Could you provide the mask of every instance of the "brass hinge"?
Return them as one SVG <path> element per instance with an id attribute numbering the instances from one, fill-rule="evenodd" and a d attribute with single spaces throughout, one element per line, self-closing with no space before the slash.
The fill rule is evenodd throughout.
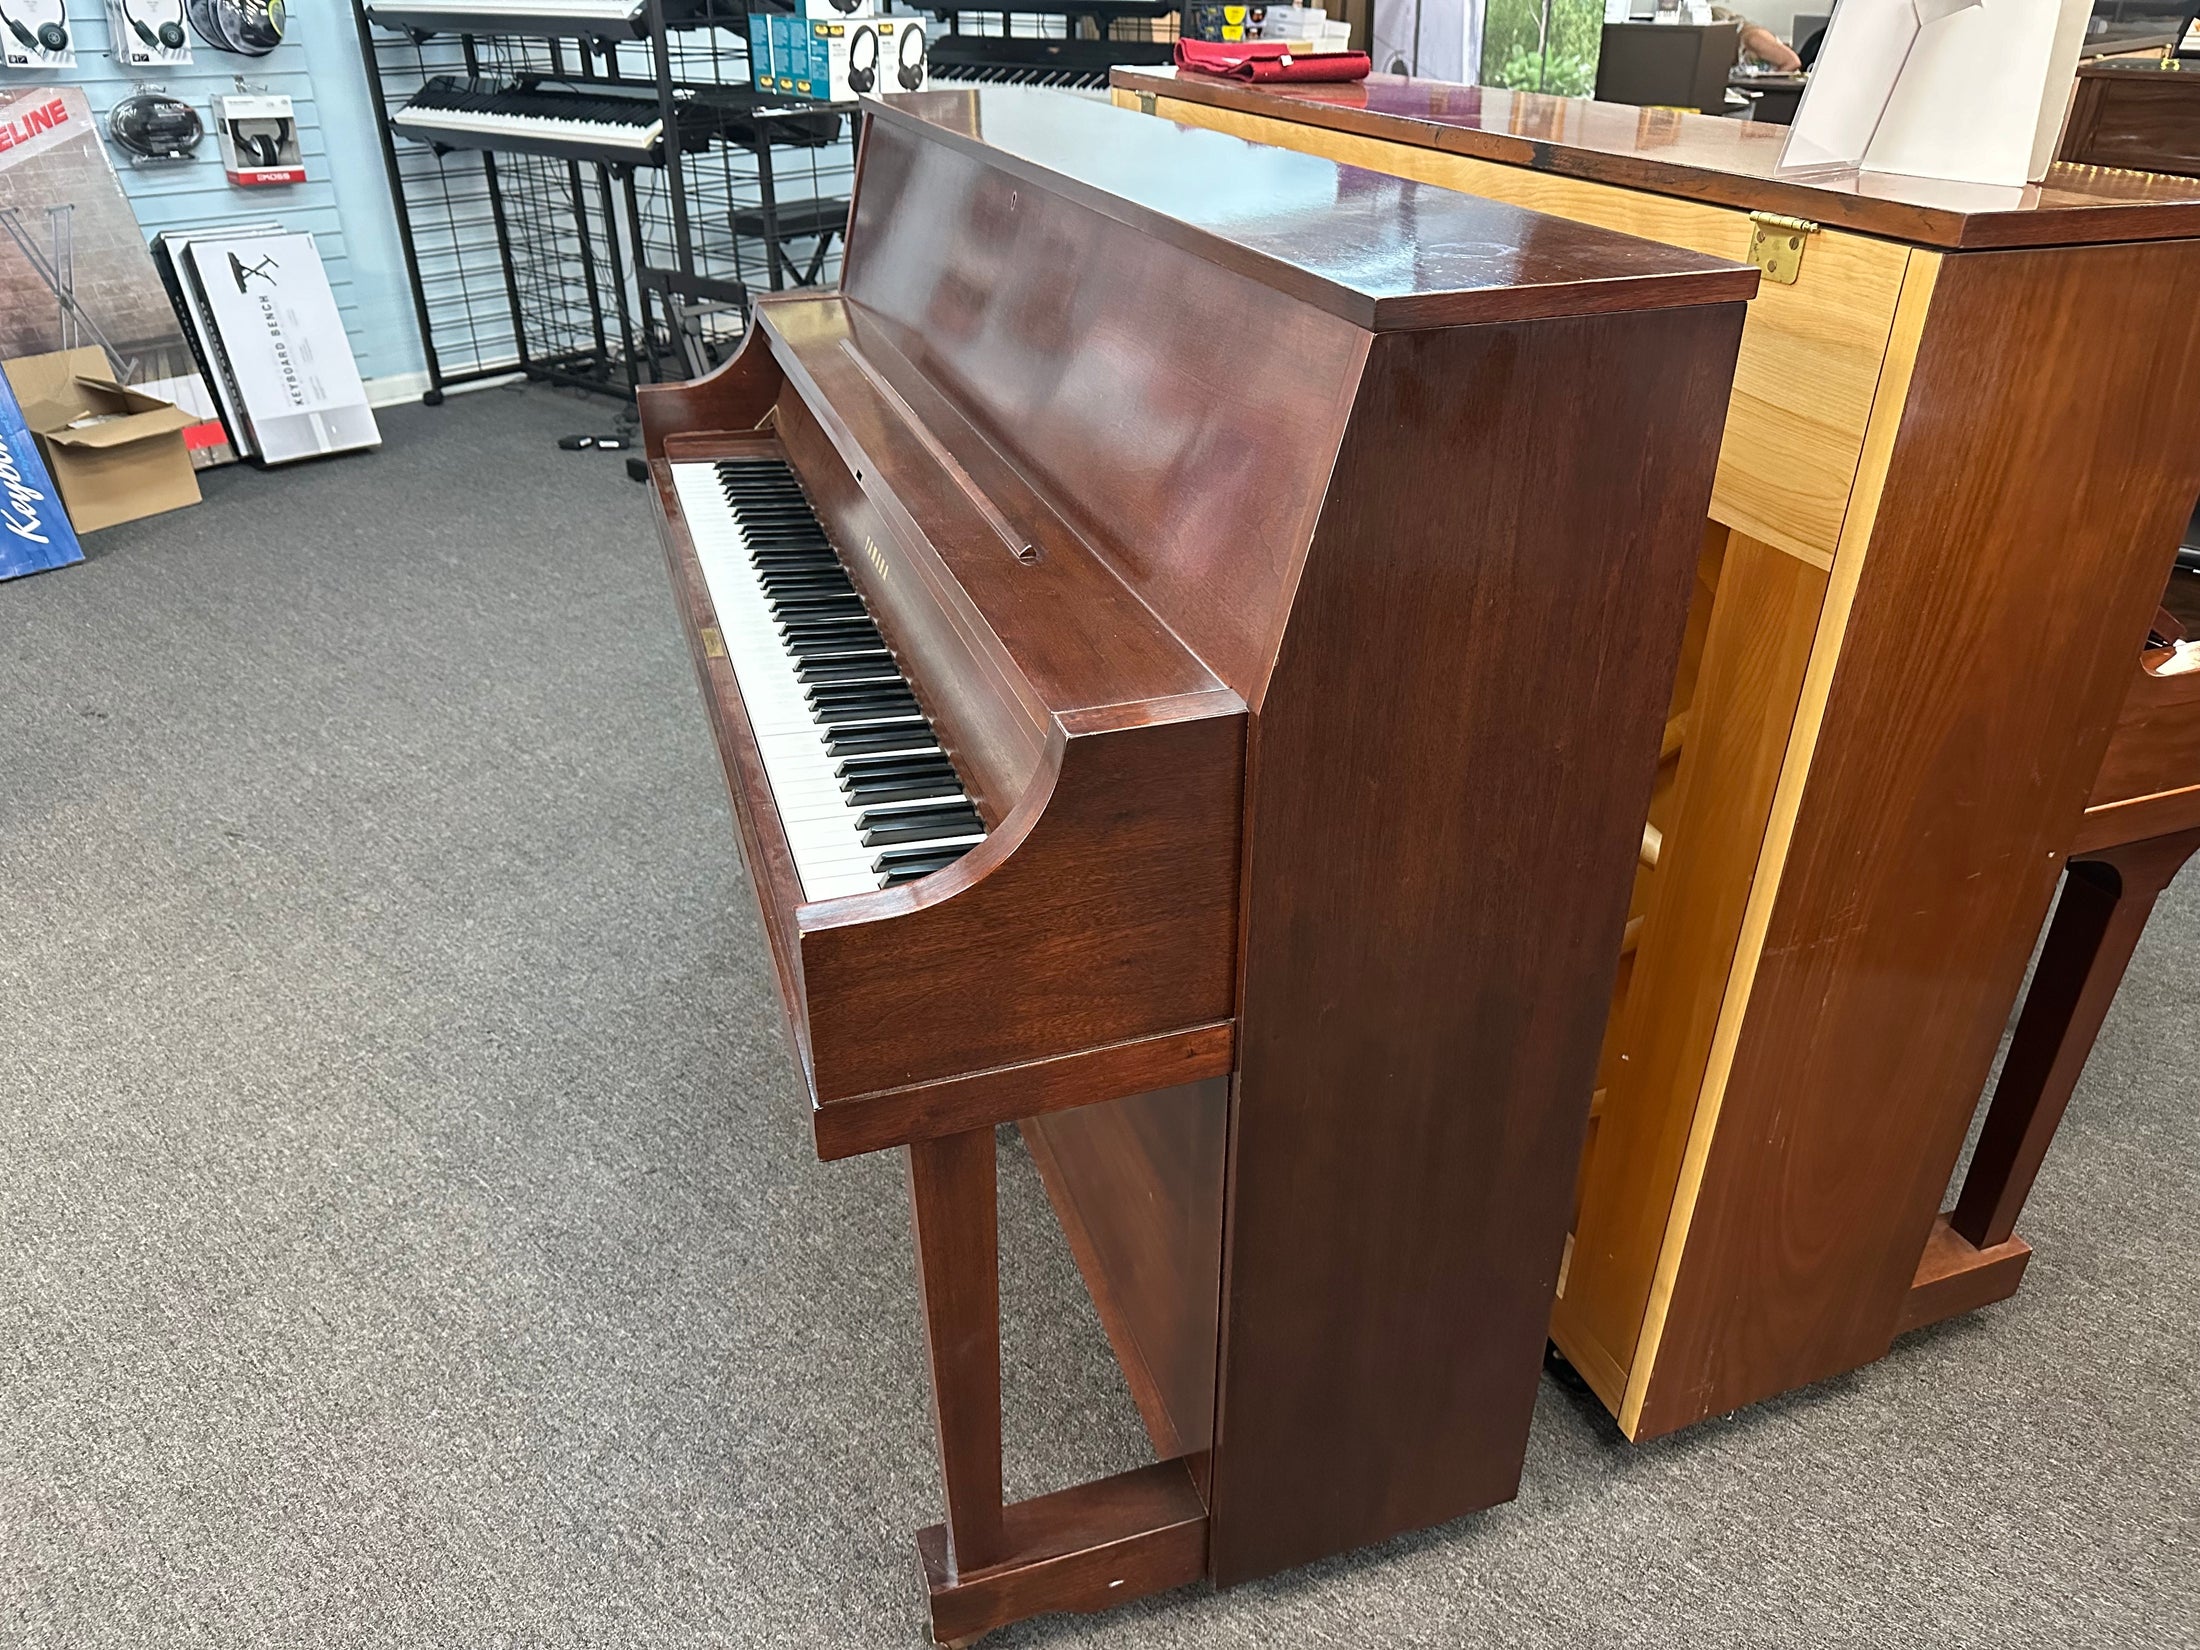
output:
<path id="1" fill-rule="evenodd" d="M 1141 90 L 1134 93 L 1138 100 L 1140 112 L 1147 115 L 1154 115 L 1156 106 L 1156 93 Z"/>
<path id="2" fill-rule="evenodd" d="M 1758 210 L 1749 214 L 1752 232 L 1748 258 L 1770 281 L 1792 285 L 1797 281 L 1810 235 L 1820 232 L 1820 225 L 1809 220 Z"/>

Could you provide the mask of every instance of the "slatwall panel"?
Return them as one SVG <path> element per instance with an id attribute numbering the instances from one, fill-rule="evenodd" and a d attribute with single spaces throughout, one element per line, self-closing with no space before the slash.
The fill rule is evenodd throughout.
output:
<path id="1" fill-rule="evenodd" d="M 106 147 L 147 238 L 158 231 L 268 220 L 313 234 L 364 377 L 411 370 L 410 339 L 371 334 L 364 324 L 330 170 L 329 147 L 299 41 L 292 36 L 265 58 L 250 58 L 214 50 L 192 34 L 193 63 L 154 71 L 123 68 L 109 54 L 107 14 L 102 0 L 67 0 L 68 24 L 79 61 L 74 68 L 41 73 L 0 72 L 0 83 L 12 88 L 47 81 L 82 86 L 103 129 L 107 112 L 118 100 L 155 85 L 193 104 L 208 133 L 192 160 L 160 165 L 136 165 L 112 143 Z M 214 127 L 212 95 L 233 91 L 239 73 L 255 88 L 292 97 L 308 179 L 304 184 L 255 188 L 234 187 L 224 177 Z M 294 7 L 295 28 L 349 28 L 348 13 L 316 3 Z M 372 149 L 346 148 L 362 164 L 371 163 Z"/>

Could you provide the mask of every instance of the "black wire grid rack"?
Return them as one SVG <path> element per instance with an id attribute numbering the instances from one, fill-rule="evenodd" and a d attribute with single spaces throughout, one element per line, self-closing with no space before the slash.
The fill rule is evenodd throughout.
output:
<path id="1" fill-rule="evenodd" d="M 754 292 L 835 282 L 853 172 L 853 107 L 758 94 L 750 80 L 747 0 L 352 0 L 425 352 L 430 403 L 450 387 L 512 372 L 629 398 L 640 383 L 702 375 L 730 355 L 745 328 Z M 661 122 L 657 140 L 644 153 L 500 117 L 423 139 L 408 104 L 433 82 L 444 103 L 532 113 L 642 108 Z"/>

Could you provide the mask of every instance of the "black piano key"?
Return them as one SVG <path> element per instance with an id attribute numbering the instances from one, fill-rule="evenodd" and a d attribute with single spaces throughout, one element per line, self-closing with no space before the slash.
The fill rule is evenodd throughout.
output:
<path id="1" fill-rule="evenodd" d="M 883 639 L 873 630 L 867 635 L 858 632 L 835 637 L 801 636 L 787 635 L 784 639 L 785 650 L 801 661 L 833 659 L 851 655 L 884 651 Z"/>
<path id="2" fill-rule="evenodd" d="M 891 802 L 958 797 L 963 793 L 960 781 L 951 774 L 942 779 L 881 780 L 843 788 L 851 806 L 872 806 Z"/>
<path id="3" fill-rule="evenodd" d="M 911 753 L 905 752 L 852 756 L 836 764 L 836 776 L 844 780 L 861 780 L 876 777 L 917 775 L 932 772 L 952 772 L 952 766 L 937 749 Z"/>
<path id="4" fill-rule="evenodd" d="M 966 804 L 936 808 L 923 807 L 886 811 L 869 811 L 858 816 L 857 823 L 860 839 L 865 846 L 882 846 L 979 833 L 983 824 L 974 808 Z"/>
<path id="5" fill-rule="evenodd" d="M 833 732 L 825 741 L 829 756 L 843 757 L 875 752 L 918 750 L 937 744 L 935 732 L 922 717 L 912 717 Z"/>
<path id="6" fill-rule="evenodd" d="M 841 792 L 859 804 L 873 800 L 869 792 L 883 786 L 906 785 L 945 785 L 946 789 L 916 794 L 950 795 L 961 792 L 961 779 L 943 760 L 937 767 L 858 774 L 843 778 L 840 783 Z"/>
<path id="7" fill-rule="evenodd" d="M 888 850 L 873 861 L 872 870 L 885 878 L 887 887 L 915 879 L 947 867 L 967 853 L 971 845 L 963 844 L 942 848 L 907 848 Z"/>
<path id="8" fill-rule="evenodd" d="M 829 707 L 813 707 L 813 719 L 823 727 L 836 728 L 854 724 L 894 720 L 914 713 L 917 708 L 914 698 L 906 694 L 873 703 L 844 703 Z"/>
<path id="9" fill-rule="evenodd" d="M 869 714 L 874 720 L 914 711 L 917 703 L 907 686 L 888 679 L 858 684 L 833 684 L 805 689 L 804 696 L 816 716 L 846 713 Z M 863 691 L 848 691 L 852 687 Z"/>
<path id="10" fill-rule="evenodd" d="M 862 617 L 866 612 L 859 596 L 851 594 L 837 597 L 817 596 L 812 597 L 792 596 L 783 600 L 767 600 L 775 616 L 782 624 L 791 623 L 798 618 Z"/>
<path id="11" fill-rule="evenodd" d="M 841 683 L 871 680 L 902 680 L 889 655 L 882 653 L 875 655 L 853 655 L 803 661 L 797 668 L 796 677 L 806 684 Z"/>

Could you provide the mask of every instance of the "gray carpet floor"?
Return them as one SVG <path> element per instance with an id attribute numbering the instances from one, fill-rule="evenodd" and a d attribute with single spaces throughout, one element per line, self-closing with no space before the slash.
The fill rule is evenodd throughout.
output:
<path id="1" fill-rule="evenodd" d="M 94 536 L 87 566 L 0 587 L 0 1646 L 917 1646 L 925 1634 L 909 1536 L 938 1506 L 900 1165 L 813 1161 L 714 762 L 640 490 L 612 456 L 556 452 L 554 437 L 607 424 L 598 403 L 511 389 L 385 413 L 385 451 L 283 472 L 211 474 L 199 508 Z M 1597 1407 L 1546 1378 L 1521 1497 L 1507 1508 L 1223 1595 L 1194 1589 L 1098 1618 L 1031 1622 L 992 1641 L 1011 1646 L 2181 1646 L 2200 1642 L 2200 1023 L 2200 878 L 2189 874 L 2160 908 L 2033 1200 L 2025 1229 L 2039 1252 L 2017 1300 L 1904 1341 L 1877 1367 L 1648 1447 L 1627 1446 Z M 1027 1160 L 1009 1151 L 1003 1185 L 1010 1479 L 1027 1494 L 1143 1459 L 1136 1418 Z"/>

